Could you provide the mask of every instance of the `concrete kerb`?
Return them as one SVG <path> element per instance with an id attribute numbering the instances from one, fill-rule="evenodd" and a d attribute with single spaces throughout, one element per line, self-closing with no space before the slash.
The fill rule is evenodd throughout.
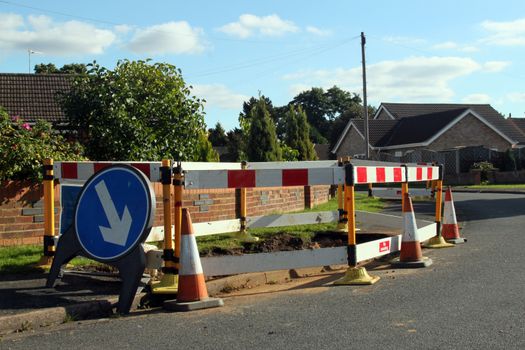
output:
<path id="1" fill-rule="evenodd" d="M 521 190 L 517 189 L 511 189 L 507 190 L 503 189 L 473 189 L 457 187 L 452 187 L 453 194 L 454 193 L 485 193 L 506 194 L 525 194 L 525 189 Z"/>
<path id="2" fill-rule="evenodd" d="M 58 307 L 45 308 L 37 310 L 10 315 L 0 316 L 0 337 L 9 334 L 40 329 L 45 327 L 57 325 L 72 321 L 78 321 L 82 320 L 108 317 L 113 315 L 118 298 L 111 298 L 81 303 Z M 206 282 L 207 289 L 210 296 L 220 295 L 225 296 L 234 291 L 246 288 L 251 288 L 267 284 L 285 283 L 295 278 L 306 277 L 328 271 L 333 271 L 335 272 L 347 266 L 333 266 L 331 267 L 320 267 L 253 273 L 223 277 L 210 280 Z M 132 307 L 131 315 L 138 310 L 136 306 L 140 301 L 144 294 L 137 294 Z"/>

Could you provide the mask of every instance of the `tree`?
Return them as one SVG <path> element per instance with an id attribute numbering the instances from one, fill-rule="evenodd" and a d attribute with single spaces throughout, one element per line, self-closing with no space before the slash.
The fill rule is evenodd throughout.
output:
<path id="1" fill-rule="evenodd" d="M 264 101 L 267 110 L 270 116 L 276 124 L 278 120 L 274 119 L 275 112 L 274 114 L 274 109 L 272 101 L 267 97 L 262 95 L 258 98 L 252 97 L 247 101 L 243 102 L 243 109 L 239 116 L 239 124 L 242 130 L 248 135 L 250 131 L 251 119 L 250 114 L 254 106 L 258 104 L 261 99 Z"/>
<path id="2" fill-rule="evenodd" d="M 200 132 L 198 137 L 197 154 L 194 160 L 198 161 L 209 162 L 219 162 L 219 155 L 213 148 L 212 144 L 209 140 L 205 132 Z"/>
<path id="3" fill-rule="evenodd" d="M 352 119 L 363 119 L 363 106 L 360 104 L 354 104 L 348 108 L 345 112 L 341 113 L 338 117 L 333 120 L 332 125 L 332 129 L 330 139 L 330 150 L 334 147 L 338 140 L 342 132 L 348 123 Z M 375 113 L 375 108 L 369 105 L 368 110 L 368 114 L 370 120 Z"/>
<path id="4" fill-rule="evenodd" d="M 262 162 L 271 161 L 279 161 L 282 159 L 282 155 L 276 135 L 275 125 L 274 124 L 267 109 L 267 105 L 263 97 L 260 97 L 257 103 L 252 108 L 248 116 L 251 122 L 249 137 L 247 141 L 247 155 L 249 161 L 258 161 Z"/>
<path id="5" fill-rule="evenodd" d="M 71 126 L 77 129 L 79 138 L 86 147 L 86 152 L 89 158 L 95 160 L 158 160 L 164 158 L 171 158 L 179 160 L 194 160 L 198 158 L 199 133 L 204 131 L 204 115 L 202 101 L 191 95 L 191 90 L 185 83 L 179 69 L 172 65 L 164 63 L 152 63 L 148 60 L 134 61 L 124 60 L 118 62 L 114 70 L 102 67 L 95 62 L 88 65 L 88 74 L 75 76 L 70 90 L 62 95 L 61 101 L 63 109 L 70 122 Z"/>
<path id="6" fill-rule="evenodd" d="M 218 121 L 214 128 L 210 128 L 208 131 L 209 134 L 208 137 L 209 140 L 213 146 L 226 146 L 228 139 L 225 131 L 221 124 Z"/>
<path id="7" fill-rule="evenodd" d="M 297 160 L 315 160 L 317 157 L 312 143 L 309 136 L 309 126 L 306 115 L 300 106 L 296 107 L 290 104 L 286 117 L 286 136 L 285 141 L 288 146 L 298 151 Z"/>
<path id="8" fill-rule="evenodd" d="M 59 69 L 52 63 L 44 64 L 43 63 L 35 65 L 34 70 L 35 74 L 87 74 L 87 68 L 85 64 L 76 63 L 66 64 Z"/>
<path id="9" fill-rule="evenodd" d="M 246 156 L 244 152 L 244 140 L 243 142 L 244 136 L 242 130 L 237 128 L 227 132 L 227 145 L 226 143 L 228 154 L 228 161 L 234 162 L 239 161 L 246 160 Z"/>

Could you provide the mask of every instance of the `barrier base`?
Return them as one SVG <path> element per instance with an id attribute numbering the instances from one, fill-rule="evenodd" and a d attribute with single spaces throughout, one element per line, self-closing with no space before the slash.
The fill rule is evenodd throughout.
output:
<path id="1" fill-rule="evenodd" d="M 336 231 L 341 232 L 347 233 L 348 231 L 348 225 L 345 223 L 338 223 L 336 227 Z"/>
<path id="2" fill-rule="evenodd" d="M 453 244 L 453 245 L 458 244 L 464 243 L 468 240 L 463 238 L 459 237 L 461 238 L 446 239 L 447 242 Z"/>
<path id="3" fill-rule="evenodd" d="M 163 308 L 168 311 L 177 311 L 182 312 L 198 310 L 202 309 L 219 307 L 224 306 L 223 300 L 219 298 L 207 298 L 202 300 L 190 302 L 179 302 L 176 300 L 172 300 L 164 301 Z"/>
<path id="4" fill-rule="evenodd" d="M 52 256 L 47 256 L 43 255 L 37 263 L 36 266 L 42 269 L 50 269 L 52 264 L 53 258 Z"/>
<path id="5" fill-rule="evenodd" d="M 178 275 L 172 274 L 164 274 L 159 282 L 154 282 L 151 286 L 151 294 L 177 294 L 178 290 Z"/>
<path id="6" fill-rule="evenodd" d="M 443 237 L 441 236 L 436 236 L 431 238 L 426 242 L 428 243 L 423 244 L 423 247 L 428 248 L 436 249 L 443 248 L 449 248 L 454 246 L 453 244 L 447 243 Z"/>
<path id="7" fill-rule="evenodd" d="M 397 268 L 421 268 L 430 266 L 433 263 L 431 259 L 427 257 L 422 257 L 422 259 L 418 261 L 414 261 L 404 262 L 400 261 L 399 258 L 397 258 L 391 261 L 391 263 L 392 267 Z"/>
<path id="8" fill-rule="evenodd" d="M 232 238 L 240 240 L 244 242 L 255 242 L 259 241 L 259 238 L 257 237 L 252 236 L 248 231 L 239 231 L 231 234 L 231 236 Z"/>
<path id="9" fill-rule="evenodd" d="M 334 285 L 371 285 L 377 282 L 381 278 L 378 276 L 370 276 L 364 267 L 349 267 L 346 272 L 344 276 L 338 280 L 334 281 Z"/>

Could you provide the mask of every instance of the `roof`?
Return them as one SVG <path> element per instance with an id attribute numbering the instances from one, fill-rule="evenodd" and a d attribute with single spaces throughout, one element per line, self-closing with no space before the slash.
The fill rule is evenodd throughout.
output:
<path id="1" fill-rule="evenodd" d="M 489 104 L 444 104 L 434 103 L 430 104 L 422 103 L 382 103 L 374 119 L 378 114 L 382 107 L 388 111 L 388 114 L 397 119 L 410 118 L 410 117 L 440 113 L 469 109 L 475 112 L 494 127 L 511 139 L 518 141 L 519 138 L 522 137 L 521 132 L 513 125 L 507 122 L 503 115 L 498 112 Z"/>
<path id="2" fill-rule="evenodd" d="M 61 74 L 26 74 L 0 73 L 0 105 L 6 109 L 9 115 L 17 115 L 26 121 L 31 123 L 41 119 L 54 123 L 61 122 L 65 122 L 66 118 L 57 100 L 57 92 L 66 91 L 71 87 L 70 81 L 71 75 Z"/>
<path id="3" fill-rule="evenodd" d="M 318 160 L 328 160 L 330 159 L 329 144 L 314 144 L 314 149 L 318 158 Z"/>
<path id="4" fill-rule="evenodd" d="M 518 129 L 521 134 L 522 135 L 518 138 L 519 144 L 525 144 L 525 118 L 512 118 L 510 117 L 506 119 L 508 123 L 512 124 L 514 127 Z"/>

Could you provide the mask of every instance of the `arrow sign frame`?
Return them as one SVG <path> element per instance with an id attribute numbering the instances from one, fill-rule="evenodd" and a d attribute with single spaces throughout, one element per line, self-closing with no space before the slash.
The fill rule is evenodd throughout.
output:
<path id="1" fill-rule="evenodd" d="M 123 164 L 118 164 L 106 168 L 96 173 L 87 180 L 79 194 L 74 216 L 74 225 L 77 237 L 81 247 L 88 257 L 101 262 L 111 262 L 121 259 L 133 250 L 136 246 L 144 241 L 149 233 L 153 224 L 156 203 L 155 194 L 150 181 L 142 172 L 131 166 Z"/>

